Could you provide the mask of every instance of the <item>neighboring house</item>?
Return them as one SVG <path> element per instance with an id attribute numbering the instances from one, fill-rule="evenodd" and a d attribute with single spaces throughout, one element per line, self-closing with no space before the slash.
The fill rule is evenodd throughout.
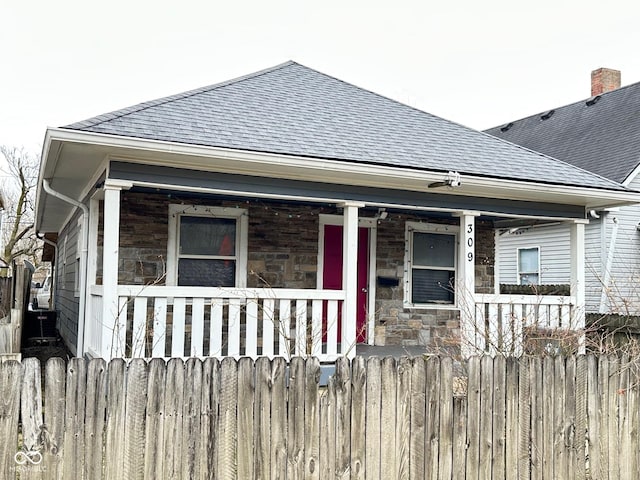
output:
<path id="1" fill-rule="evenodd" d="M 587 211 L 637 202 L 637 194 L 615 182 L 397 102 L 290 61 L 241 78 L 127 108 L 46 132 L 37 194 L 36 229 L 57 240 L 54 285 L 60 332 L 75 354 L 104 357 L 264 356 L 317 355 L 323 362 L 357 353 L 357 343 L 462 347 L 464 354 L 491 349 L 492 334 L 503 343 L 514 339 L 522 325 L 507 325 L 511 309 L 540 304 L 536 296 L 494 296 L 494 234 L 501 221 L 560 222 L 568 225 L 573 243 L 571 295 L 546 299 L 551 324 L 569 329 L 583 325 L 584 265 L 582 252 Z"/>
<path id="2" fill-rule="evenodd" d="M 491 135 L 556 158 L 636 190 L 640 188 L 640 82 L 620 88 L 620 71 L 600 68 L 592 73 L 592 97 L 487 130 Z M 600 313 L 640 314 L 640 204 L 616 208 L 600 208 L 591 210 L 586 228 L 586 312 Z M 570 282 L 569 231 L 565 224 L 555 223 L 544 225 L 523 223 L 517 228 L 511 225 L 497 231 L 496 241 L 499 263 L 497 283 L 565 284 Z"/>

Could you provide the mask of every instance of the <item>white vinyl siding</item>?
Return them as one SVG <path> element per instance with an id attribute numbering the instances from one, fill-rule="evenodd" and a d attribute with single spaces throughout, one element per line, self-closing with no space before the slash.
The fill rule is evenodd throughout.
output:
<path id="1" fill-rule="evenodd" d="M 590 223 L 586 225 L 585 230 L 585 304 L 586 312 L 598 312 L 602 289 L 602 285 L 601 281 L 604 262 L 606 261 L 606 252 L 607 248 L 602 228 L 602 223 L 606 215 L 603 213 L 601 218 L 591 218 Z"/>
<path id="2" fill-rule="evenodd" d="M 617 233 L 611 266 L 609 287 L 605 296 L 607 307 L 612 313 L 631 314 L 640 314 L 640 232 L 638 228 L 640 221 L 640 205 L 632 205 L 609 212 L 605 217 L 606 228 L 604 236 L 605 242 L 603 260 L 603 270 L 597 281 L 601 282 L 606 274 L 604 268 L 607 264 L 607 259 L 615 226 L 614 217 L 617 221 Z M 629 186 L 629 188 L 636 189 L 640 188 L 640 178 L 636 178 Z"/>
<path id="3" fill-rule="evenodd" d="M 585 229 L 585 305 L 587 313 L 599 312 L 603 295 L 603 284 L 607 279 L 606 265 L 611 255 L 611 266 L 608 285 L 604 297 L 604 312 L 618 313 L 640 314 L 640 232 L 638 228 L 640 221 L 640 205 L 634 205 L 608 211 L 599 212 L 600 218 L 591 218 Z M 569 223 L 524 229 L 510 233 L 496 234 L 496 253 L 498 257 L 498 283 L 518 283 L 518 263 L 517 254 L 518 248 L 540 246 L 541 251 L 540 266 L 540 284 L 570 284 Z M 630 188 L 640 189 L 640 178 L 630 184 Z M 615 230 L 617 230 L 613 251 L 611 241 Z"/>
<path id="4" fill-rule="evenodd" d="M 509 233 L 508 229 L 502 235 L 496 234 L 496 247 L 499 258 L 499 283 L 508 284 L 521 284 L 518 269 L 518 249 L 538 248 L 540 253 L 539 268 L 539 284 L 568 284 L 570 280 L 569 224 L 553 224 L 555 225 L 525 228 Z"/>

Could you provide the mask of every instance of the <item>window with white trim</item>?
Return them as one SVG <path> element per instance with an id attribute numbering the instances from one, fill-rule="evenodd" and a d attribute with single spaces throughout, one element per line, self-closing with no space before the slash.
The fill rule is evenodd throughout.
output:
<path id="1" fill-rule="evenodd" d="M 531 248 L 518 248 L 518 273 L 519 283 L 522 285 L 538 285 L 540 282 L 540 274 L 539 270 L 540 260 L 540 251 L 539 247 L 535 247 Z"/>
<path id="2" fill-rule="evenodd" d="M 233 286 L 240 287 L 246 286 L 247 236 L 247 213 L 245 209 L 235 208 L 198 206 L 169 205 L 169 233 L 167 267 L 168 285 L 223 287 Z"/>
<path id="3" fill-rule="evenodd" d="M 457 253 L 457 235 L 459 227 L 451 225 L 441 225 L 411 222 L 407 222 L 405 242 L 406 246 L 405 265 L 405 303 L 412 306 L 433 305 L 455 305 L 455 294 L 454 290 Z"/>

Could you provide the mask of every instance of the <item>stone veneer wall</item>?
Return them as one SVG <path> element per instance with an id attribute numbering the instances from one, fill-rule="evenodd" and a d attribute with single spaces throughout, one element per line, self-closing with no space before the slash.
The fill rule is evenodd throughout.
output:
<path id="1" fill-rule="evenodd" d="M 376 316 L 376 334 L 375 343 L 382 345 L 424 345 L 432 347 L 435 352 L 447 353 L 459 349 L 460 336 L 459 311 L 455 309 L 416 309 L 403 307 L 404 256 L 405 252 L 405 221 L 420 221 L 432 223 L 445 223 L 457 225 L 457 219 L 434 219 L 422 217 L 419 219 L 412 215 L 391 214 L 387 219 L 379 222 L 377 233 L 377 277 L 397 278 L 398 286 L 386 287 L 377 285 Z M 476 254 L 475 259 L 476 293 L 493 293 L 494 232 L 490 222 L 476 221 Z"/>
<path id="2" fill-rule="evenodd" d="M 164 284 L 164 274 L 168 233 L 168 204 L 178 203 L 246 208 L 249 212 L 248 270 L 248 287 L 297 288 L 316 288 L 317 278 L 319 213 L 340 214 L 337 208 L 312 205 L 275 203 L 259 201 L 202 199 L 123 192 L 121 199 L 121 224 L 119 270 L 119 282 L 123 284 Z M 404 243 L 406 221 L 422 221 L 457 224 L 457 219 L 435 219 L 391 212 L 387 218 L 378 222 L 376 278 L 381 277 L 398 279 L 398 286 L 376 286 L 376 322 L 375 343 L 382 345 L 425 345 L 438 349 L 459 346 L 459 312 L 454 309 L 403 309 Z M 493 292 L 494 232 L 490 223 L 478 221 L 476 231 L 476 293 L 489 293 Z M 374 212 L 362 212 L 362 216 L 371 216 Z"/>

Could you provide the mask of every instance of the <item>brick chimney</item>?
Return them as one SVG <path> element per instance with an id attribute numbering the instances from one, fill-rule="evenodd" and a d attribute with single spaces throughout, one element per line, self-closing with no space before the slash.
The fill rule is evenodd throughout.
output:
<path id="1" fill-rule="evenodd" d="M 605 68 L 600 68 L 591 72 L 591 96 L 595 96 L 621 87 L 621 71 Z"/>

